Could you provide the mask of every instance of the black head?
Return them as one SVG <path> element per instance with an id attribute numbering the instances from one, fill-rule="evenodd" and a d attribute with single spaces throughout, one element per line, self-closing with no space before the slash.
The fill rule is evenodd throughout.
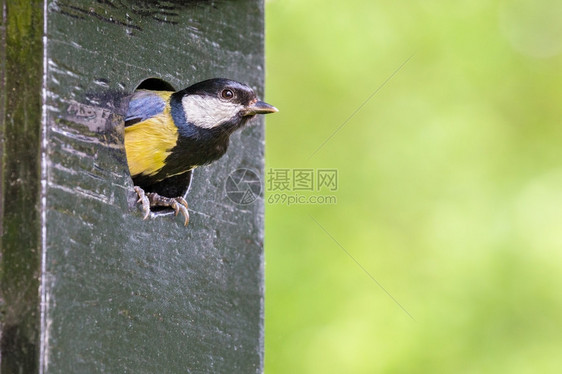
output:
<path id="1" fill-rule="evenodd" d="M 218 127 L 222 125 L 230 125 L 236 127 L 243 125 L 248 119 L 257 114 L 265 114 L 277 112 L 276 108 L 259 100 L 253 90 L 245 84 L 230 80 L 221 78 L 214 78 L 197 83 L 185 89 L 174 94 L 175 99 L 181 102 L 181 106 L 185 117 L 185 121 L 198 127 L 210 129 Z"/>

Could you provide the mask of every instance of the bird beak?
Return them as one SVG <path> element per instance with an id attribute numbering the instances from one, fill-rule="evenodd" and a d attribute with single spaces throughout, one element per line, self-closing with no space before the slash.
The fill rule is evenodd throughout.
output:
<path id="1" fill-rule="evenodd" d="M 257 114 L 265 114 L 278 112 L 278 109 L 273 106 L 266 103 L 262 101 L 257 101 L 249 106 L 246 111 L 244 116 L 249 116 Z"/>

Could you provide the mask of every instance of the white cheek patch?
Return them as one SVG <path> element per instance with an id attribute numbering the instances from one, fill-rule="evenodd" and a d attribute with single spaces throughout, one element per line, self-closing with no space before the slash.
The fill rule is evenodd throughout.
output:
<path id="1" fill-rule="evenodd" d="M 243 109 L 242 105 L 230 102 L 223 101 L 218 98 L 208 96 L 192 95 L 187 95 L 182 100 L 182 104 L 187 121 L 199 127 L 206 128 L 213 128 L 229 120 L 235 116 Z"/>

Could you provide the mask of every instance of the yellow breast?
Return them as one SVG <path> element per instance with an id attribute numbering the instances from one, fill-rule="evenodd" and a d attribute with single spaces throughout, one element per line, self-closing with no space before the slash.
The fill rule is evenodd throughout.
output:
<path id="1" fill-rule="evenodd" d="M 163 92 L 160 96 L 166 100 L 167 104 L 163 112 L 158 115 L 125 128 L 125 146 L 130 174 L 133 176 L 141 174 L 150 176 L 155 174 L 164 167 L 165 160 L 175 146 L 177 142 L 178 135 L 177 128 L 174 124 L 170 112 L 169 99 L 171 92 Z"/>

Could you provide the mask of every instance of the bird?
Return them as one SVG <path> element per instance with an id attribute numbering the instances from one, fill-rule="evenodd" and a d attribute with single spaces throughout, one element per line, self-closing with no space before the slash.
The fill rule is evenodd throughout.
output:
<path id="1" fill-rule="evenodd" d="M 227 151 L 231 134 L 245 126 L 248 121 L 259 114 L 266 114 L 278 112 L 277 108 L 258 99 L 255 93 L 248 85 L 225 78 L 213 78 L 193 84 L 186 88 L 176 92 L 139 89 L 130 96 L 125 120 L 124 141 L 128 167 L 134 184 L 134 189 L 142 206 L 143 218 L 147 220 L 153 208 L 164 207 L 172 208 L 176 215 L 181 211 L 186 227 L 189 222 L 188 204 L 183 195 L 191 183 L 192 172 L 195 168 L 209 164 L 221 158 Z"/>

